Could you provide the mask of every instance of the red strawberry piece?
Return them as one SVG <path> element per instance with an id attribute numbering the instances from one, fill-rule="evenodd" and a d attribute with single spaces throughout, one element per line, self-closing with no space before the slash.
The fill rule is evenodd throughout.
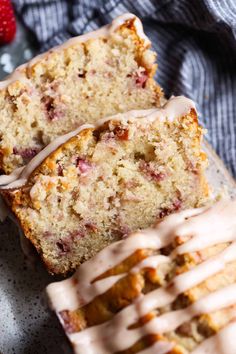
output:
<path id="1" fill-rule="evenodd" d="M 113 141 L 115 137 L 114 132 L 106 132 L 108 133 L 104 133 L 101 138 L 101 140 L 105 142 L 105 143 L 109 143 Z"/>
<path id="2" fill-rule="evenodd" d="M 148 72 L 143 68 L 137 70 L 131 74 L 128 74 L 127 77 L 132 77 L 134 80 L 137 87 L 141 88 L 145 88 L 147 80 L 148 80 Z"/>
<path id="3" fill-rule="evenodd" d="M 71 333 L 76 332 L 76 326 L 73 322 L 72 317 L 71 319 L 70 314 L 68 310 L 62 310 L 64 311 L 60 311 L 59 313 L 63 321 L 63 326 L 65 330 L 67 333 Z"/>
<path id="4" fill-rule="evenodd" d="M 120 228 L 122 234 L 122 238 L 123 236 L 124 238 L 128 236 L 131 232 L 130 228 L 126 225 L 122 225 Z"/>
<path id="5" fill-rule="evenodd" d="M 13 154 L 18 155 L 20 155 L 24 160 L 28 160 L 32 158 L 39 152 L 39 148 L 31 148 L 19 149 L 16 147 L 14 147 L 13 150 Z"/>
<path id="6" fill-rule="evenodd" d="M 157 182 L 160 182 L 165 179 L 166 175 L 163 173 L 158 171 L 147 162 L 143 161 L 140 161 L 139 167 L 142 172 L 144 172 L 149 179 L 149 180 L 153 180 Z"/>
<path id="7" fill-rule="evenodd" d="M 173 203 L 171 207 L 169 208 L 165 208 L 161 209 L 160 213 L 159 214 L 159 218 L 164 218 L 164 217 L 169 215 L 174 212 L 176 212 L 180 210 L 182 206 L 182 200 L 178 198 L 173 202 Z"/>
<path id="8" fill-rule="evenodd" d="M 5 44 L 9 43 L 14 39 L 16 31 L 16 22 L 12 5 L 10 1 L 11 0 L 0 0 L 0 44 Z"/>
<path id="9" fill-rule="evenodd" d="M 128 140 L 129 138 L 129 130 L 125 128 L 120 127 L 116 127 L 114 131 L 115 135 L 121 140 Z"/>
<path id="10" fill-rule="evenodd" d="M 63 167 L 59 162 L 58 165 L 57 170 L 58 176 L 63 176 Z"/>
<path id="11" fill-rule="evenodd" d="M 56 246 L 57 246 L 59 250 L 59 254 L 62 255 L 64 255 L 68 253 L 68 251 L 69 253 L 71 249 L 70 245 L 70 241 L 69 243 L 68 240 L 58 240 L 60 241 L 56 242 Z"/>
<path id="12" fill-rule="evenodd" d="M 173 202 L 173 210 L 177 211 L 181 209 L 182 204 L 182 200 L 178 198 Z"/>
<path id="13" fill-rule="evenodd" d="M 90 170 L 91 170 L 92 167 L 90 163 L 84 159 L 78 158 L 77 157 L 76 164 L 76 165 L 81 173 L 84 174 L 85 174 Z"/>
<path id="14" fill-rule="evenodd" d="M 76 230 L 69 232 L 68 237 L 67 235 L 67 240 L 72 243 L 73 243 L 75 239 L 79 239 L 84 237 L 85 235 L 85 230 L 79 229 L 81 230 Z"/>
<path id="15" fill-rule="evenodd" d="M 41 100 L 42 103 L 43 101 L 45 112 L 47 117 L 50 121 L 54 121 L 64 117 L 65 115 L 64 108 L 63 104 L 61 104 L 55 103 L 54 99 L 52 97 L 48 96 L 44 96 Z"/>
<path id="16" fill-rule="evenodd" d="M 145 88 L 147 79 L 148 79 L 148 75 L 146 71 L 146 70 L 141 71 L 143 72 L 138 73 L 134 76 L 136 84 L 136 86 L 141 88 Z"/>
<path id="17" fill-rule="evenodd" d="M 98 229 L 95 223 L 90 222 L 86 222 L 85 224 L 85 228 L 88 229 L 93 232 L 96 232 Z"/>
<path id="18" fill-rule="evenodd" d="M 164 218 L 164 217 L 169 215 L 170 213 L 171 215 L 171 210 L 167 208 L 163 208 L 163 210 L 162 208 L 159 214 L 159 218 Z"/>

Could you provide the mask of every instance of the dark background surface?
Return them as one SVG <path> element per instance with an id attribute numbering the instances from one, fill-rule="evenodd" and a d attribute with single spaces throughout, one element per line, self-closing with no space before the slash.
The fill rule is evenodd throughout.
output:
<path id="1" fill-rule="evenodd" d="M 15 40 L 11 44 L 3 46 L 0 46 L 0 81 L 7 75 L 11 73 L 16 67 L 32 58 L 37 51 L 37 47 L 34 40 L 33 36 L 30 32 L 26 30 L 24 26 L 18 21 L 17 26 L 17 31 Z"/>

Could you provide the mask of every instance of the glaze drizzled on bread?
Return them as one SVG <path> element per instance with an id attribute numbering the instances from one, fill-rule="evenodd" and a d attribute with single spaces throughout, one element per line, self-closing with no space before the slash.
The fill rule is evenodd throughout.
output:
<path id="1" fill-rule="evenodd" d="M 236 279 L 234 270 L 236 262 L 236 201 L 222 200 L 214 206 L 184 211 L 168 216 L 153 229 L 149 229 L 135 233 L 123 240 L 109 246 L 79 268 L 73 277 L 61 282 L 50 284 L 47 289 L 52 309 L 57 313 L 73 346 L 75 353 L 82 354 L 140 353 L 144 354 L 187 353 L 202 354 L 206 353 L 223 354 L 232 354 L 236 350 L 234 334 L 236 327 L 235 317 L 236 311 Z"/>

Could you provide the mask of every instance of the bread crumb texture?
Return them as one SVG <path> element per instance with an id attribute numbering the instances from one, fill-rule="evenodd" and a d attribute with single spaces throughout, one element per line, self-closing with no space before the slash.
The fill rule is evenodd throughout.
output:
<path id="1" fill-rule="evenodd" d="M 6 87 L 0 90 L 0 167 L 6 173 L 10 173 L 16 168 L 25 164 L 45 146 L 59 136 L 73 130 L 84 122 L 92 123 L 100 118 L 134 109 L 146 109 L 159 106 L 162 95 L 161 89 L 155 82 L 153 78 L 156 71 L 155 53 L 148 48 L 137 34 L 131 19 L 106 38 L 93 38 L 81 43 L 75 43 L 68 46 L 47 52 L 44 56 L 24 67 L 17 69 L 20 75 L 20 79 L 12 82 Z"/>
<path id="2" fill-rule="evenodd" d="M 145 118 L 141 118 L 119 121 L 111 120 L 98 129 L 85 129 L 60 147 L 48 157 L 44 161 L 31 175 L 26 185 L 18 189 L 5 191 L 4 194 L 21 224 L 26 237 L 30 239 L 40 253 L 50 272 L 64 274 L 75 269 L 78 265 L 95 254 L 107 245 L 133 231 L 151 226 L 159 219 L 178 210 L 200 206 L 207 200 L 208 188 L 203 172 L 207 163 L 205 155 L 200 149 L 202 130 L 198 123 L 196 113 L 192 108 L 190 113 L 171 122 L 158 120 L 151 121 Z"/>

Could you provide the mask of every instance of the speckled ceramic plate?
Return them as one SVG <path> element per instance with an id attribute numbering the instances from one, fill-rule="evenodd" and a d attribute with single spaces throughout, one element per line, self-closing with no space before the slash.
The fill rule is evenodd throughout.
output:
<path id="1" fill-rule="evenodd" d="M 29 265 L 26 261 L 21 250 L 19 234 L 16 226 L 10 220 L 6 220 L 0 227 L 0 354 L 55 354 L 70 353 L 69 347 L 63 332 L 55 316 L 48 311 L 43 299 L 42 295 L 46 285 L 56 279 L 47 274 L 40 261 L 36 262 L 36 266 Z M 10 46 L 0 48 L 0 78 L 5 76 L 8 73 L 16 66 L 33 56 L 32 47 L 22 27 L 18 26 L 18 31 L 16 41 Z M 208 178 L 215 191 L 222 191 L 224 184 L 228 189 L 229 193 L 236 196 L 236 188 L 235 183 L 228 173 L 223 164 L 215 154 L 208 144 L 205 144 L 205 149 L 209 157 L 210 163 L 208 171 Z"/>

